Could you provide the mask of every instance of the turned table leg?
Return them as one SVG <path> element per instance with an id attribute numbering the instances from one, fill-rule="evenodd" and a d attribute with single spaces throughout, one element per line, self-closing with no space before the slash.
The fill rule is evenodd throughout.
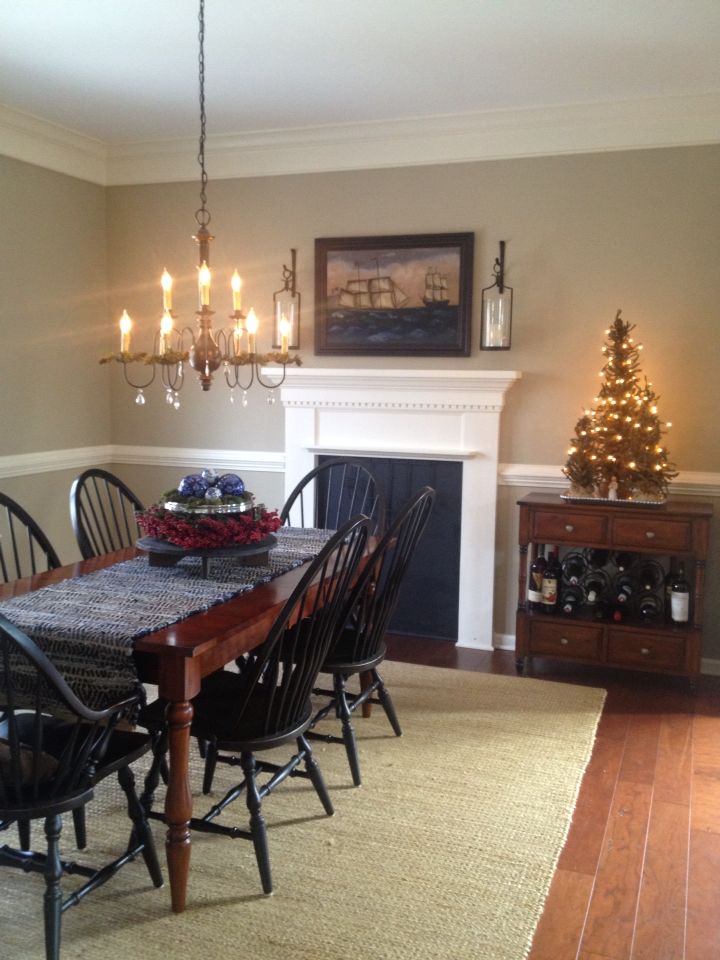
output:
<path id="1" fill-rule="evenodd" d="M 191 851 L 190 821 L 192 814 L 192 798 L 189 773 L 190 730 L 193 714 L 192 704 L 188 701 L 177 701 L 168 703 L 167 712 L 169 747 L 169 775 L 165 803 L 165 821 L 167 825 L 166 850 L 173 913 L 179 913 L 185 910 Z"/>

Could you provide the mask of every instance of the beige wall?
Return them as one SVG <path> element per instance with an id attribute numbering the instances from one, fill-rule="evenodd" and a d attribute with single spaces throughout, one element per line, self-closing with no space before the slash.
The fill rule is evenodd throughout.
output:
<path id="1" fill-rule="evenodd" d="M 2 378 L 2 416 L 0 420 L 0 455 L 108 443 L 110 409 L 106 378 L 96 362 L 106 337 L 106 241 L 105 196 L 104 188 L 0 156 L 0 374 Z"/>
<path id="2" fill-rule="evenodd" d="M 501 462 L 562 465 L 577 416 L 594 395 L 604 331 L 619 306 L 644 344 L 643 366 L 659 393 L 661 414 L 675 423 L 667 441 L 680 470 L 720 473 L 720 429 L 718 425 L 718 304 L 720 300 L 720 146 L 710 146 L 478 163 L 209 182 L 208 198 L 214 235 L 213 266 L 225 282 L 236 265 L 245 279 L 245 305 L 253 305 L 265 325 L 259 348 L 268 348 L 271 299 L 292 246 L 298 249 L 299 284 L 303 297 L 302 352 L 306 365 L 367 365 L 369 360 L 312 356 L 313 240 L 322 236 L 473 231 L 476 237 L 472 354 L 468 359 L 407 359 L 405 366 L 523 370 L 523 380 L 511 389 L 502 419 Z M 271 451 L 283 448 L 282 411 L 255 392 L 246 411 L 229 405 L 226 389 L 217 385 L 207 395 L 189 381 L 178 412 L 166 406 L 154 384 L 144 408 L 137 407 L 118 370 L 97 369 L 94 357 L 117 347 L 115 323 L 123 306 L 148 330 L 160 317 L 159 276 L 164 266 L 177 276 L 176 309 L 191 324 L 196 306 L 193 233 L 198 185 L 179 184 L 100 188 L 11 161 L 1 161 L 1 193 L 24 240 L 22 257 L 11 232 L 3 230 L 0 269 L 4 290 L 22 289 L 23 318 L 33 318 L 21 333 L 6 334 L 17 312 L 6 296 L 2 311 L 6 350 L 2 358 L 4 409 L 0 454 L 101 443 Z M 507 240 L 507 279 L 515 291 L 513 350 L 486 354 L 477 348 L 480 288 L 489 283 L 498 240 Z M 525 489 L 502 488 L 499 514 L 496 630 L 513 633 L 516 566 L 515 500 Z M 66 346 L 71 335 L 74 358 L 60 363 L 42 349 L 41 376 L 29 376 L 17 361 L 31 342 Z M 172 469 L 116 468 L 147 498 L 168 485 Z M 708 603 L 706 656 L 720 658 L 720 599 Z M 256 493 L 271 506 L 280 505 L 278 475 L 252 475 Z M 711 593 L 720 576 L 720 530 L 713 520 L 714 551 L 707 571 Z M 217 282 L 214 303 L 220 324 L 229 311 L 229 298 Z M 109 314 L 103 312 L 105 250 Z M 377 358 L 371 364 L 396 367 L 399 358 Z M 8 257 L 18 265 L 21 281 L 8 268 Z"/>

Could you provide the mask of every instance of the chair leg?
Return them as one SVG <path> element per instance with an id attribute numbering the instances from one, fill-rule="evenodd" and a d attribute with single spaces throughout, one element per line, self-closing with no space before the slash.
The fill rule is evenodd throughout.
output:
<path id="1" fill-rule="evenodd" d="M 20 849 L 24 851 L 29 851 L 31 848 L 31 820 L 18 820 L 17 825 Z"/>
<path id="2" fill-rule="evenodd" d="M 62 826 L 62 819 L 61 814 L 45 818 L 45 832 L 47 840 L 47 857 L 45 865 L 45 879 L 46 887 L 44 897 L 44 912 L 46 960 L 59 960 L 60 950 L 62 906 L 62 894 L 60 884 L 63 871 L 60 857 L 59 842 Z"/>
<path id="3" fill-rule="evenodd" d="M 352 722 L 352 715 L 345 691 L 345 677 L 340 674 L 334 674 L 334 685 L 336 700 L 336 711 L 342 725 L 342 735 L 354 785 L 358 786 L 362 784 L 355 732 Z"/>
<path id="4" fill-rule="evenodd" d="M 205 761 L 202 790 L 204 795 L 210 794 L 217 764 L 218 751 L 214 742 L 206 741 L 202 741 L 205 749 L 204 755 Z"/>
<path id="5" fill-rule="evenodd" d="M 315 789 L 328 816 L 334 815 L 334 808 L 319 766 L 315 758 L 308 740 L 303 736 L 299 736 L 297 740 L 299 750 L 305 753 L 305 767 L 309 777 Z"/>
<path id="6" fill-rule="evenodd" d="M 167 727 L 160 732 L 153 735 L 152 761 L 149 769 L 145 777 L 143 790 L 140 796 L 140 801 L 146 816 L 152 808 L 155 794 L 164 768 L 168 767 L 166 757 L 168 746 L 168 740 Z M 166 778 L 162 778 L 167 782 Z"/>
<path id="7" fill-rule="evenodd" d="M 123 766 L 118 771 L 118 780 L 127 800 L 128 814 L 133 824 L 131 844 L 135 841 L 142 844 L 142 855 L 154 886 L 159 889 L 163 884 L 163 879 L 152 835 L 146 817 L 146 813 L 135 789 L 135 778 L 130 766 Z"/>
<path id="8" fill-rule="evenodd" d="M 86 824 L 85 807 L 78 807 L 73 809 L 72 814 L 73 817 L 77 848 L 81 850 L 85 849 L 87 845 L 87 835 Z"/>
<path id="9" fill-rule="evenodd" d="M 272 880 L 265 822 L 261 810 L 261 799 L 256 782 L 256 762 L 253 754 L 249 752 L 242 752 L 241 757 L 241 765 L 246 781 L 246 800 L 250 818 L 250 829 L 254 845 L 255 853 L 264 894 L 272 893 Z"/>
<path id="10" fill-rule="evenodd" d="M 392 700 L 377 670 L 372 671 L 373 678 L 378 684 L 377 691 L 378 697 L 383 708 L 395 734 L 398 737 L 402 736 L 402 732 Z"/>

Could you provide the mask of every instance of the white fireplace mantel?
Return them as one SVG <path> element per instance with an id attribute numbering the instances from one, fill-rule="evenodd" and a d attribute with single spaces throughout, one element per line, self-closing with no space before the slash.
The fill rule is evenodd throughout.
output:
<path id="1" fill-rule="evenodd" d="M 285 496 L 314 465 L 316 454 L 460 460 L 463 465 L 461 524 L 458 644 L 492 650 L 492 616 L 499 423 L 507 389 L 522 376 L 519 371 L 474 371 L 326 368 L 289 369 L 280 391 L 285 413 Z"/>

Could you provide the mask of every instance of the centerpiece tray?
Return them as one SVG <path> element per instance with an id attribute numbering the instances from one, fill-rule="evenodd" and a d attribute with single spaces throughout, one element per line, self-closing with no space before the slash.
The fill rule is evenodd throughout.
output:
<path id="1" fill-rule="evenodd" d="M 267 565 L 270 550 L 276 544 L 277 538 L 272 534 L 268 534 L 262 540 L 249 544 L 234 544 L 223 547 L 189 549 L 155 537 L 142 537 L 136 541 L 136 547 L 147 553 L 150 566 L 173 566 L 186 557 L 199 557 L 201 561 L 202 577 L 207 578 L 209 570 L 209 560 L 216 558 L 232 558 L 243 564 L 254 565 Z"/>

